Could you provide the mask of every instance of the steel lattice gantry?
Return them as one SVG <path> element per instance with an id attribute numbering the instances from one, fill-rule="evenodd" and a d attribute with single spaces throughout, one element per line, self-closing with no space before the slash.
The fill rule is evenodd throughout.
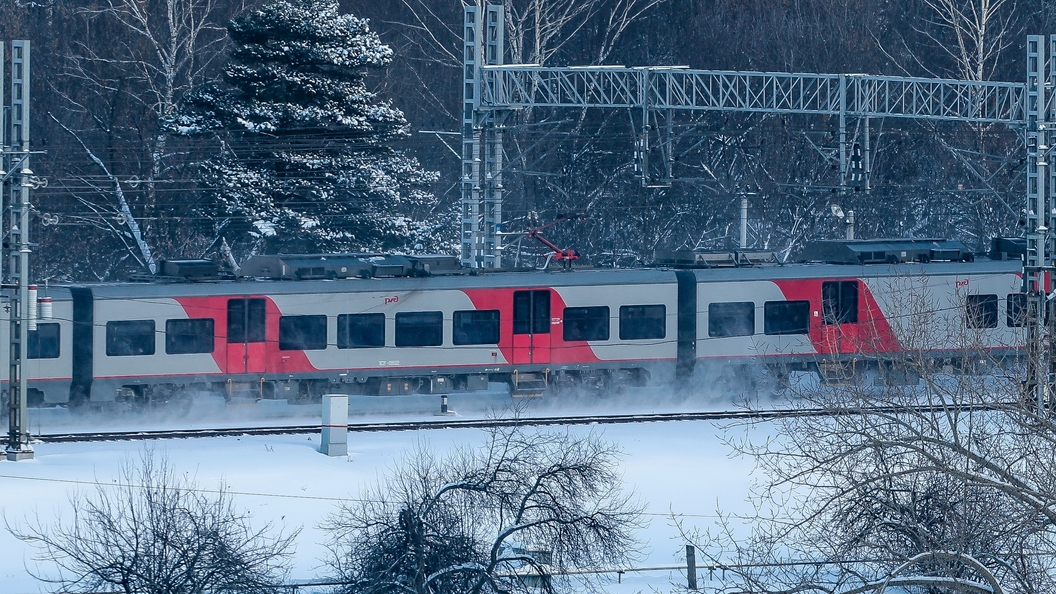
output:
<path id="1" fill-rule="evenodd" d="M 502 65 L 502 32 L 502 6 L 489 4 L 482 23 L 475 6 L 466 7 L 465 84 L 463 124 L 462 223 L 462 259 L 467 267 L 501 267 L 502 139 L 503 123 L 514 110 L 534 108 L 619 108 L 640 111 L 641 119 L 635 146 L 644 183 L 648 183 L 651 126 L 656 114 L 683 111 L 707 111 L 834 116 L 839 118 L 839 161 L 841 189 L 846 189 L 849 173 L 847 118 L 860 118 L 868 128 L 869 118 L 901 118 L 1027 127 L 1029 95 L 1026 84 L 847 74 L 805 74 L 693 70 L 676 67 L 619 67 L 599 66 L 551 68 L 532 65 Z M 867 185 L 869 151 L 864 153 Z"/>
<path id="2" fill-rule="evenodd" d="M 896 117 L 983 123 L 1022 124 L 1025 119 L 1025 85 L 1020 83 L 988 82 L 845 74 L 803 74 L 693 70 L 668 67 L 579 67 L 553 68 L 508 65 L 484 67 L 482 108 L 503 110 L 536 107 L 579 108 L 633 108 L 671 110 L 698 110 L 870 117 Z"/>

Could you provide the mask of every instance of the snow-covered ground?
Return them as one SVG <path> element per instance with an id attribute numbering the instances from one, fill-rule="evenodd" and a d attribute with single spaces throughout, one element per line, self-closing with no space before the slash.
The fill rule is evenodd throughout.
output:
<path id="1" fill-rule="evenodd" d="M 449 395 L 449 406 L 460 418 L 475 419 L 499 416 L 541 417 L 612 414 L 639 414 L 669 412 L 727 410 L 740 400 L 745 389 L 735 383 L 743 378 L 728 377 L 717 381 L 702 378 L 690 388 L 675 391 L 665 386 L 650 386 L 603 393 L 586 390 L 522 399 L 511 398 L 506 384 L 492 383 L 487 391 L 453 393 Z M 123 410 L 113 406 L 94 410 L 71 410 L 63 407 L 31 408 L 28 415 L 29 430 L 33 435 L 69 432 L 144 430 L 303 425 L 319 423 L 321 415 L 321 405 L 289 403 L 285 400 L 267 400 L 225 403 L 224 398 L 213 394 L 193 394 L 177 404 L 146 410 Z M 436 395 L 405 395 L 401 396 L 349 396 L 349 423 L 412 421 L 430 420 L 440 408 L 440 397 Z M 765 388 L 751 394 L 760 407 L 779 406 L 782 400 Z M 805 381 L 814 381 L 810 374 Z"/>
<path id="2" fill-rule="evenodd" d="M 382 476 L 419 442 L 439 452 L 461 444 L 477 445 L 485 436 L 476 429 L 448 429 L 413 432 L 350 434 L 348 457 L 330 458 L 318 453 L 319 435 L 212 438 L 147 442 L 37 444 L 35 461 L 0 462 L 0 490 L 3 494 L 3 513 L 8 522 L 19 522 L 35 513 L 46 519 L 69 515 L 67 497 L 72 490 L 86 491 L 115 481 L 122 463 L 148 446 L 165 456 L 177 472 L 191 474 L 201 488 L 212 488 L 223 482 L 234 496 L 236 503 L 251 510 L 258 522 L 271 521 L 280 526 L 304 528 L 298 539 L 293 578 L 304 579 L 319 576 L 322 534 L 315 526 L 343 498 L 358 495 L 362 486 Z M 684 564 L 684 546 L 669 518 L 672 512 L 685 515 L 689 524 L 705 527 L 713 522 L 717 504 L 725 511 L 744 510 L 752 461 L 728 457 L 728 448 L 720 442 L 722 430 L 706 422 L 672 422 L 662 423 L 572 427 L 575 432 L 597 431 L 620 444 L 627 454 L 623 462 L 626 483 L 648 504 L 649 526 L 641 535 L 647 547 L 643 566 Z M 35 563 L 32 550 L 5 531 L 0 531 L 0 590 L 9 594 L 43 592 L 46 587 L 33 579 L 27 571 L 46 570 Z M 682 583 L 684 577 L 675 570 L 624 576 L 623 584 L 611 584 L 609 592 L 667 591 L 672 582 Z M 655 410 L 656 400 L 649 404 L 639 392 L 640 410 Z"/>

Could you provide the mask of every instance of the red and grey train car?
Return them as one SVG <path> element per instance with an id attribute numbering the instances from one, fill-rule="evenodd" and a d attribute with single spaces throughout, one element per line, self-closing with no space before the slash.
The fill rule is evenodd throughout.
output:
<path id="1" fill-rule="evenodd" d="M 216 391 L 234 398 L 312 398 L 324 393 L 389 394 L 486 389 L 489 381 L 507 382 L 514 392 L 533 393 L 560 382 L 670 381 L 708 363 L 774 363 L 800 369 L 816 369 L 819 361 L 886 360 L 908 349 L 932 351 L 939 357 L 956 355 L 955 335 L 968 331 L 981 347 L 1012 355 L 1021 347 L 1023 303 L 1018 261 L 994 261 L 835 265 L 815 264 L 722 267 L 466 273 L 453 269 L 425 275 L 419 259 L 400 258 L 409 265 L 390 272 L 360 256 L 373 269 L 334 269 L 340 258 L 313 257 L 318 265 L 286 264 L 268 274 L 292 280 L 184 278 L 52 288 L 41 292 L 53 300 L 53 318 L 39 320 L 31 335 L 26 366 L 33 404 L 165 399 L 186 388 Z M 0 358 L 6 359 L 8 323 L 0 323 Z"/>

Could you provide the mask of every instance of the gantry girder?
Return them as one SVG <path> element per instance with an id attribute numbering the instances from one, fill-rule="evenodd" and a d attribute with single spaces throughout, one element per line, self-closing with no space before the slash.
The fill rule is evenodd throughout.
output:
<path id="1" fill-rule="evenodd" d="M 1021 83 L 968 81 L 855 74 L 807 74 L 694 70 L 671 67 L 610 67 L 602 66 L 553 68 L 519 65 L 483 66 L 481 110 L 502 110 L 541 107 L 564 108 L 641 108 L 682 111 L 728 111 L 754 113 L 822 115 L 862 117 L 891 117 L 981 123 L 1024 124 L 1026 85 Z"/>
<path id="2" fill-rule="evenodd" d="M 463 263 L 468 266 L 488 267 L 501 266 L 502 159 L 502 124 L 514 110 L 533 108 L 615 108 L 640 112 L 636 135 L 636 164 L 644 185 L 652 185 L 650 152 L 659 149 L 666 172 L 660 183 L 671 183 L 671 138 L 663 136 L 674 112 L 711 111 L 828 116 L 838 117 L 838 160 L 841 192 L 846 191 L 851 174 L 847 123 L 850 117 L 863 121 L 864 146 L 869 147 L 868 131 L 870 118 L 905 118 L 921 120 L 1005 125 L 1024 129 L 1029 123 L 1028 84 L 852 74 L 776 73 L 698 70 L 669 66 L 625 67 L 621 66 L 549 67 L 516 64 L 502 65 L 502 36 L 493 25 L 502 22 L 501 6 L 488 5 L 486 23 L 477 17 L 476 9 L 468 6 L 466 30 L 465 107 L 463 127 Z M 864 153 L 864 188 L 869 189 L 870 156 L 868 148 Z"/>

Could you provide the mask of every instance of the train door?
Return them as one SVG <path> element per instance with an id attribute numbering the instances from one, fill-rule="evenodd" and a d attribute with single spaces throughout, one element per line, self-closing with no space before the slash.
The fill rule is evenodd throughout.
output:
<path id="1" fill-rule="evenodd" d="M 539 290 L 515 291 L 513 295 L 513 364 L 550 363 L 550 334 L 551 320 L 550 315 L 551 293 L 549 289 Z"/>
<path id="2" fill-rule="evenodd" d="M 858 347 L 859 295 L 859 284 L 857 280 L 851 281 L 831 281 L 822 283 L 822 336 L 824 344 L 834 353 L 845 353 L 854 352 Z"/>
<path id="3" fill-rule="evenodd" d="M 235 373 L 261 373 L 265 372 L 266 352 L 266 303 L 264 298 L 233 298 L 228 301 L 227 345 L 227 357 L 228 369 Z"/>

